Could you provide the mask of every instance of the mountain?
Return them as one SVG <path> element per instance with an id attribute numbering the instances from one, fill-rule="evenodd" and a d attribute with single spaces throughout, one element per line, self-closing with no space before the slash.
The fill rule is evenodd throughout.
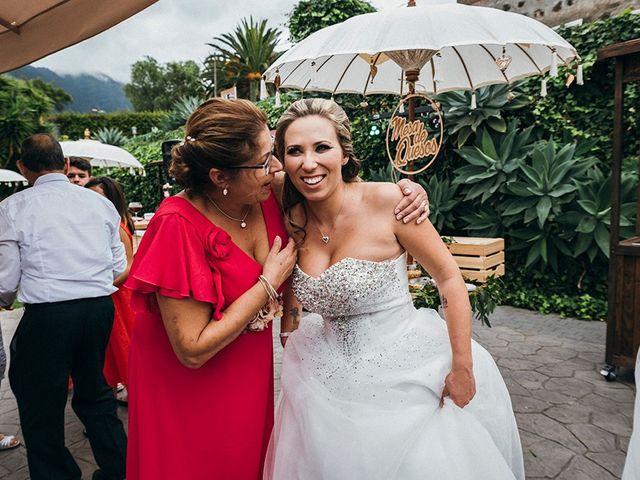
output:
<path id="1" fill-rule="evenodd" d="M 29 79 L 39 78 L 56 86 L 63 89 L 73 97 L 73 102 L 65 107 L 65 111 L 89 112 L 95 109 L 107 112 L 127 110 L 132 110 L 132 106 L 124 94 L 122 84 L 105 75 L 97 74 L 60 75 L 49 69 L 41 67 L 26 66 L 8 73 L 16 78 Z"/>

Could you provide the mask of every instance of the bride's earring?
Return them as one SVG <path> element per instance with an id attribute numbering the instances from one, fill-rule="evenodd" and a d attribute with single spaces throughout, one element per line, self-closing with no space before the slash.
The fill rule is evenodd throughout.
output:
<path id="1" fill-rule="evenodd" d="M 225 187 L 223 190 L 223 192 L 222 192 L 224 196 L 227 196 L 228 194 L 228 188 Z"/>

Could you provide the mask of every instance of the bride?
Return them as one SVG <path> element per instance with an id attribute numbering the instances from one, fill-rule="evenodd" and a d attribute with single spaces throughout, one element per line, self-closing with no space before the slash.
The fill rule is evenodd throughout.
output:
<path id="1" fill-rule="evenodd" d="M 444 480 L 487 479 L 524 479 L 521 447 L 509 395 L 497 368 L 487 351 L 471 339 L 471 313 L 467 292 L 456 263 L 429 221 L 419 225 L 397 222 L 387 213 L 401 199 L 396 185 L 356 182 L 359 164 L 354 155 L 348 118 L 336 102 L 320 99 L 306 99 L 295 102 L 279 120 L 275 144 L 287 174 L 283 199 L 292 233 L 300 248 L 282 323 L 284 349 L 281 378 L 282 390 L 276 413 L 276 422 L 267 455 L 264 478 L 269 480 L 424 479 Z M 446 323 L 431 309 L 415 310 L 408 291 L 405 254 L 408 250 L 438 283 Z M 303 308 L 311 313 L 299 321 Z"/>

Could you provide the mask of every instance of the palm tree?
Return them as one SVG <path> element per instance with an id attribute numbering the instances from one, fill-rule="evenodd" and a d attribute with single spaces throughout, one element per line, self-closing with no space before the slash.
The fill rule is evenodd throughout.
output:
<path id="1" fill-rule="evenodd" d="M 232 33 L 227 33 L 214 38 L 214 43 L 207 44 L 215 49 L 215 53 L 209 56 L 205 62 L 209 64 L 214 59 L 222 57 L 224 73 L 237 82 L 243 80 L 248 81 L 249 87 L 249 99 L 257 100 L 259 89 L 259 83 L 262 73 L 277 57 L 275 50 L 281 33 L 277 28 L 267 28 L 267 20 L 254 21 L 252 17 L 244 18 Z M 208 64 L 208 71 L 214 70 Z M 218 79 L 218 84 L 225 79 Z"/>

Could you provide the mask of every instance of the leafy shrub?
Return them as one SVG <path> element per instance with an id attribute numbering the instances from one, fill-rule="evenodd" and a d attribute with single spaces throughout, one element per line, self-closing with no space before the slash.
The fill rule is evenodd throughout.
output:
<path id="1" fill-rule="evenodd" d="M 93 138 L 99 142 L 120 147 L 125 144 L 128 139 L 124 133 L 119 128 L 115 127 L 106 128 L 102 127 L 93 134 Z"/>
<path id="2" fill-rule="evenodd" d="M 84 131 L 87 127 L 91 132 L 95 132 L 102 128 L 117 128 L 126 134 L 133 134 L 132 128 L 135 128 L 137 135 L 145 134 L 162 127 L 166 117 L 166 113 L 162 112 L 125 112 L 103 113 L 84 113 L 67 112 L 59 114 L 48 116 L 49 121 L 54 125 L 58 132 L 59 136 L 67 137 L 72 140 L 80 139 L 84 137 Z"/>

